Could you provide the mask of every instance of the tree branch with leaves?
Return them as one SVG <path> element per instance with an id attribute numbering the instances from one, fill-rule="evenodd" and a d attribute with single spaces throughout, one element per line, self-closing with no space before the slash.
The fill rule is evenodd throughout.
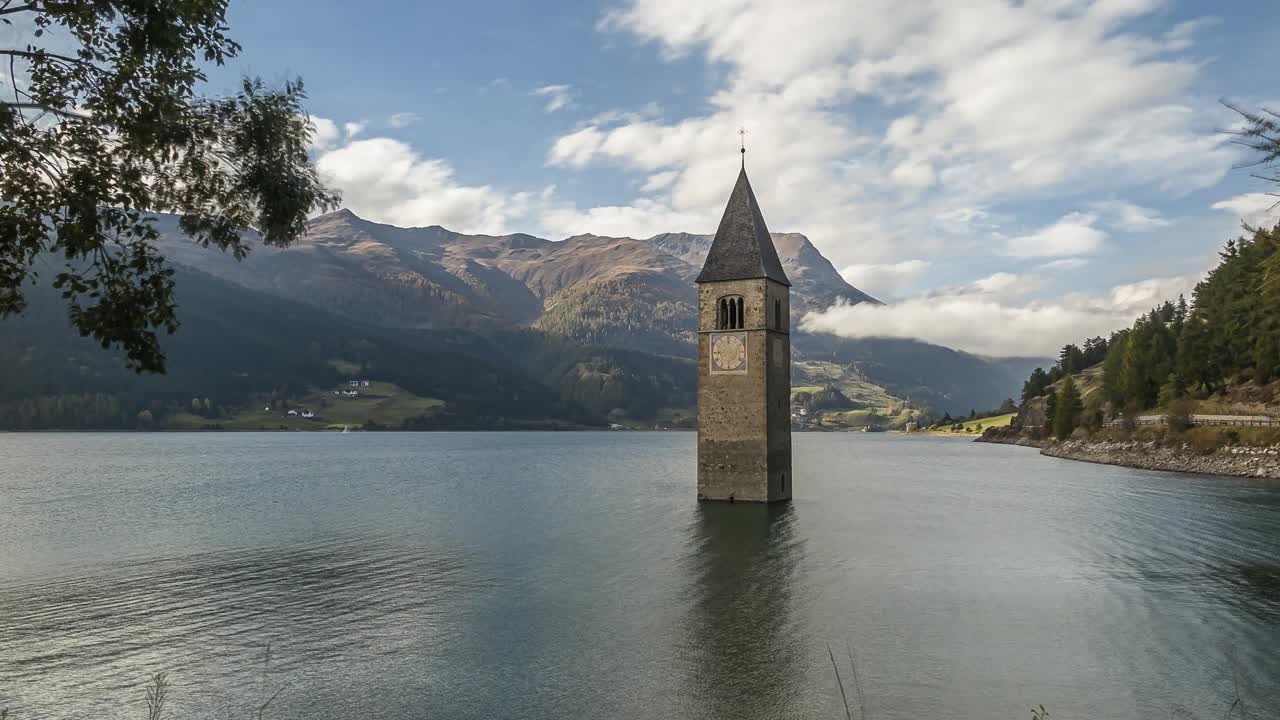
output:
<path id="1" fill-rule="evenodd" d="M 1254 177 L 1275 185 L 1280 185 L 1280 112 L 1265 108 L 1257 112 L 1249 111 L 1222 99 L 1223 104 L 1241 116 L 1244 122 L 1243 127 L 1223 132 L 1236 136 L 1232 142 L 1252 150 L 1253 158 L 1238 167 L 1247 168 L 1260 168 L 1259 172 L 1252 173 Z M 1263 263 L 1264 271 L 1261 286 L 1264 291 L 1280 294 L 1280 243 L 1276 243 L 1274 233 L 1266 236 L 1274 246 L 1268 259 Z M 1272 192 L 1267 194 L 1277 198 L 1271 209 L 1280 208 L 1280 193 Z M 1256 229 L 1246 225 L 1246 230 L 1252 232 Z"/>
<path id="2" fill-rule="evenodd" d="M 303 107 L 305 93 L 300 79 L 273 89 L 247 78 L 233 97 L 204 97 L 197 91 L 207 80 L 202 66 L 222 65 L 237 55 L 241 47 L 227 36 L 226 1 L 140 2 L 126 0 L 0 0 L 0 22 L 30 38 L 22 47 L 0 47 L 0 61 L 9 73 L 0 79 L 0 317 L 22 312 L 26 305 L 23 291 L 51 267 L 53 284 L 68 302 L 70 321 L 81 334 L 123 350 L 131 369 L 162 373 L 165 363 L 158 336 L 178 329 L 172 272 L 160 251 L 152 213 L 175 213 L 181 230 L 198 243 L 245 257 L 254 238 L 267 245 L 287 245 L 301 234 L 310 213 L 335 207 L 339 196 L 324 186 L 306 150 L 313 130 Z"/>

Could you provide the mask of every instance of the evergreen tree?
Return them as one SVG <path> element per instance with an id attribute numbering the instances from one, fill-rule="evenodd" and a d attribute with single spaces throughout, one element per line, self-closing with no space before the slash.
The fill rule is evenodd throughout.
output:
<path id="1" fill-rule="evenodd" d="M 1099 363 L 1104 361 L 1108 350 L 1108 341 L 1101 337 L 1095 337 L 1087 340 L 1084 345 L 1083 350 L 1083 368 L 1091 367 Z"/>
<path id="2" fill-rule="evenodd" d="M 1041 368 L 1036 368 L 1024 384 L 1021 396 L 1021 400 L 1024 405 L 1030 400 L 1044 394 L 1046 388 L 1049 384 L 1049 380 L 1045 371 Z"/>
<path id="3" fill-rule="evenodd" d="M 1086 368 L 1084 353 L 1080 348 L 1073 344 L 1068 344 L 1062 348 L 1060 352 L 1057 367 L 1061 370 L 1063 374 L 1072 374 L 1077 373 Z"/>
<path id="4" fill-rule="evenodd" d="M 1063 382 L 1058 391 L 1052 420 L 1054 435 L 1060 440 L 1065 439 L 1071 435 L 1077 425 L 1078 416 L 1083 408 L 1081 397 L 1073 379 L 1069 375 Z"/>
<path id="5" fill-rule="evenodd" d="M 1044 427 L 1045 432 L 1049 434 L 1053 433 L 1054 427 L 1053 427 L 1057 412 L 1056 410 L 1057 406 L 1058 396 L 1057 392 L 1050 392 L 1046 397 Z"/>
<path id="6" fill-rule="evenodd" d="M 1112 335 L 1108 352 L 1103 363 L 1103 390 L 1106 400 L 1112 404 L 1113 408 L 1121 408 L 1125 405 L 1126 394 L 1121 370 L 1123 365 L 1124 357 L 1128 350 L 1128 330 L 1123 330 Z"/>

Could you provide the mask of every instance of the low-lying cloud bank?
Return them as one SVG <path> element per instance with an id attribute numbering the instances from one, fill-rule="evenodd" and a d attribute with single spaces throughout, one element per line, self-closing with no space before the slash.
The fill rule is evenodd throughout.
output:
<path id="1" fill-rule="evenodd" d="M 999 274 L 964 287 L 949 289 L 887 305 L 841 303 L 804 317 L 801 328 L 810 332 L 822 332 L 850 338 L 882 337 L 919 340 L 981 355 L 1004 357 L 1054 357 L 1064 344 L 1075 343 L 1131 325 L 1138 315 L 1182 292 L 1188 295 L 1201 276 L 1191 275 L 1151 279 L 1112 288 L 1105 296 L 1070 294 L 1048 301 L 1022 301 L 1006 292 L 1010 287 L 1032 283 L 1014 283 L 1015 275 Z"/>

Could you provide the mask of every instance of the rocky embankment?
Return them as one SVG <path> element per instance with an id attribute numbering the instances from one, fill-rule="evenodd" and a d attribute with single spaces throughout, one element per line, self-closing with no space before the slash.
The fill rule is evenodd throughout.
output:
<path id="1" fill-rule="evenodd" d="M 1187 444 L 1173 444 L 1142 440 L 1073 439 L 1061 442 L 1041 438 L 1038 428 L 1029 430 L 1011 426 L 987 429 L 976 441 L 1041 448 L 1042 455 L 1080 461 L 1165 471 L 1248 477 L 1280 478 L 1280 444 L 1268 446 L 1227 446 L 1208 453 L 1200 451 Z"/>
<path id="2" fill-rule="evenodd" d="M 1199 453 L 1188 446 L 1170 446 L 1135 440 L 1122 441 L 1069 440 L 1062 442 L 1045 443 L 1040 452 L 1047 456 L 1097 463 L 1166 471 L 1280 479 L 1280 445 L 1265 447 L 1240 446 L 1226 447 L 1208 454 Z"/>
<path id="3" fill-rule="evenodd" d="M 1015 426 L 1008 426 L 1004 427 L 988 427 L 974 442 L 1005 444 L 1039 448 L 1043 446 L 1044 442 L 1040 437 L 1038 432 L 1031 432 Z"/>
<path id="4" fill-rule="evenodd" d="M 1043 398 L 1035 398 L 1023 404 L 1010 426 L 998 427 L 989 427 L 974 441 L 1002 444 L 1007 444 L 1031 447 L 1042 447 L 1044 443 L 1041 432 L 1046 420 Z"/>

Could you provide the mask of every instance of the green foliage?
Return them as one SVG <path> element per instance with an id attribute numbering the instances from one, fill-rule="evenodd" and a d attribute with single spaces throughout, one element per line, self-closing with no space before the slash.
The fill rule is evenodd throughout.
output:
<path id="1" fill-rule="evenodd" d="M 25 398 L 14 403 L 0 403 L 0 427 L 9 429 L 32 430 L 55 428 L 66 429 L 131 429 L 137 426 L 141 419 L 136 405 L 126 396 L 98 392 L 86 394 L 59 394 Z"/>
<path id="2" fill-rule="evenodd" d="M 1049 388 L 1066 375 L 1078 373 L 1104 360 L 1107 354 L 1110 341 L 1100 337 L 1095 337 L 1085 341 L 1083 348 L 1072 344 L 1065 345 L 1060 352 L 1058 360 L 1047 373 L 1043 368 L 1036 368 L 1024 384 L 1021 397 L 1021 401 L 1024 406 L 1029 400 L 1045 395 L 1049 392 Z"/>
<path id="3" fill-rule="evenodd" d="M 1061 440 L 1070 436 L 1077 426 L 1078 417 L 1083 409 L 1082 400 L 1073 378 L 1069 374 L 1063 381 L 1058 390 L 1052 416 L 1052 422 L 1054 435 Z"/>
<path id="4" fill-rule="evenodd" d="M 375 378 L 396 385 L 416 397 L 442 399 L 448 407 L 442 412 L 423 401 L 422 413 L 433 427 L 483 428 L 552 420 L 562 425 L 599 423 L 603 421 L 511 363 L 511 357 L 527 355 L 517 345 L 498 343 L 485 354 L 455 338 L 436 333 L 393 333 L 354 325 L 317 309 L 236 287 L 203 274 L 178 271 L 178 292 L 186 315 L 184 332 L 170 340 L 171 371 L 164 375 L 139 375 L 127 369 L 118 352 L 103 350 L 90 341 L 67 334 L 57 324 L 61 302 L 48 287 L 35 289 L 27 313 L 6 324 L 0 359 L 0 429 L 111 428 L 128 429 L 166 426 L 177 415 L 234 423 L 246 405 L 259 412 L 266 404 L 282 411 L 309 397 L 314 388 L 332 388 L 349 380 L 330 361 L 336 357 L 376 372 Z M 376 417 L 404 419 L 410 406 L 402 403 Z M 694 387 L 691 371 L 682 388 Z M 201 413 L 190 415 L 198 399 Z"/>
<path id="5" fill-rule="evenodd" d="M 838 410 L 858 408 L 858 404 L 852 401 L 838 388 L 831 383 L 818 388 L 808 389 L 801 391 L 792 391 L 792 404 L 798 407 L 802 407 L 811 412 L 827 410 Z"/>
<path id="6" fill-rule="evenodd" d="M 1264 384 L 1280 376 L 1280 294 L 1266 291 L 1267 269 L 1280 245 L 1280 226 L 1271 230 L 1255 229 L 1249 237 L 1228 241 L 1220 256 L 1220 263 L 1196 286 L 1191 303 L 1182 297 L 1162 304 L 1136 320 L 1132 327 L 1116 332 L 1106 343 L 1086 342 L 1085 359 L 1100 347 L 1106 348 L 1102 363 L 1102 395 L 1114 411 L 1122 408 L 1128 416 L 1155 406 L 1168 406 L 1183 396 L 1204 397 L 1233 383 L 1251 380 Z M 1023 402 L 1045 391 L 1054 377 L 1037 369 L 1024 386 Z M 1064 348 L 1062 364 L 1053 370 L 1074 366 L 1073 353 Z M 1049 395 L 1049 417 L 1054 418 L 1054 395 Z"/>
<path id="7" fill-rule="evenodd" d="M 1178 343 L 1176 368 L 1183 386 L 1199 385 L 1211 392 L 1229 381 L 1250 379 L 1266 383 L 1280 374 L 1280 294 L 1260 292 L 1266 275 L 1265 263 L 1277 252 L 1277 228 L 1269 230 L 1256 229 L 1250 237 L 1229 242 L 1220 256 L 1222 261 L 1195 289 L 1192 306 Z"/>
<path id="8" fill-rule="evenodd" d="M 1000 415 L 990 415 L 970 420 L 960 421 L 949 420 L 933 426 L 932 429 L 939 430 L 945 429 L 954 432 L 958 432 L 978 434 L 982 433 L 989 428 L 1009 427 L 1016 418 L 1016 412 Z"/>
<path id="9" fill-rule="evenodd" d="M 1275 185 L 1280 185 L 1280 135 L 1280 112 L 1264 108 L 1259 112 L 1248 111 L 1228 103 L 1223 103 L 1241 116 L 1244 122 L 1243 128 L 1228 132 L 1236 136 L 1235 143 L 1252 150 L 1256 159 L 1249 165 L 1265 169 L 1269 174 L 1254 175 Z M 1280 297 L 1280 243 L 1273 232 L 1262 250 L 1260 291 L 1274 298 Z M 1267 359 L 1274 358 L 1277 341 L 1273 338 L 1264 352 Z"/>
<path id="10" fill-rule="evenodd" d="M 549 300 L 546 311 L 536 323 L 537 328 L 550 334 L 566 337 L 580 344 L 640 349 L 675 355 L 687 355 L 696 336 L 696 297 L 691 289 L 672 296 L 666 289 L 650 283 L 638 283 L 625 277 L 575 286 Z"/>
<path id="11" fill-rule="evenodd" d="M 1080 426 L 1090 433 L 1095 432 L 1103 427 L 1105 419 L 1103 409 L 1096 407 L 1086 407 L 1082 414 Z"/>
<path id="12" fill-rule="evenodd" d="M 1050 383 L 1047 373 L 1041 368 L 1037 367 L 1024 384 L 1020 401 L 1024 404 L 1034 398 L 1039 397 L 1044 394 L 1046 389 Z"/>
<path id="13" fill-rule="evenodd" d="M 1229 443 L 1229 436 L 1225 435 L 1219 428 L 1211 427 L 1181 428 L 1185 435 L 1185 444 L 1198 454 L 1207 455 L 1212 454 Z"/>
<path id="14" fill-rule="evenodd" d="M 1174 433 L 1184 432 L 1192 426 L 1192 415 L 1195 410 L 1195 402 L 1185 398 L 1181 398 L 1170 401 L 1167 406 L 1166 423 L 1170 431 Z"/>
<path id="15" fill-rule="evenodd" d="M 1161 386 L 1167 381 L 1175 366 L 1177 339 L 1170 325 L 1172 318 L 1167 321 L 1157 308 L 1139 319 L 1127 334 L 1124 342 L 1114 346 L 1109 354 L 1116 353 L 1119 357 L 1104 365 L 1104 368 L 1115 368 L 1115 374 L 1107 373 L 1104 379 L 1104 386 L 1111 388 L 1108 393 L 1123 403 L 1133 401 L 1143 408 L 1153 406 L 1157 401 Z"/>
<path id="16" fill-rule="evenodd" d="M 232 98 L 202 98 L 196 90 L 206 79 L 203 64 L 221 65 L 241 50 L 226 34 L 226 0 L 193 0 L 179 3 L 34 1 L 17 5 L 3 1 L 5 24 L 30 33 L 39 44 L 0 48 L 0 57 L 12 71 L 0 96 L 0 317 L 22 312 L 27 305 L 24 283 L 37 278 L 37 259 L 60 256 L 65 263 L 54 279 L 78 331 L 105 346 L 121 346 L 131 370 L 163 372 L 166 362 L 156 333 L 176 331 L 173 271 L 155 247 L 159 236 L 149 212 L 175 212 L 185 233 L 204 246 L 213 245 L 243 259 L 249 248 L 242 228 L 254 226 L 265 244 L 286 245 L 302 232 L 309 212 L 336 204 L 337 196 L 323 187 L 306 151 L 311 129 L 301 104 L 305 96 L 301 81 L 287 82 L 277 91 L 247 78 Z"/>

